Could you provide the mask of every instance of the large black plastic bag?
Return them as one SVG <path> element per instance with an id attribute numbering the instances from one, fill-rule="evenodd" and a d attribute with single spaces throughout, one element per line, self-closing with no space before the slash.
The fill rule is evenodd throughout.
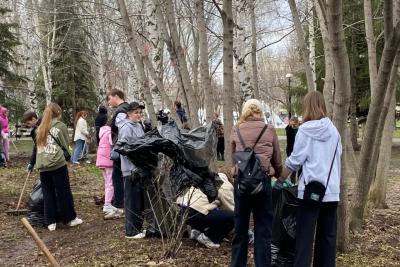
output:
<path id="1" fill-rule="evenodd" d="M 44 210 L 44 203 L 42 189 L 40 180 L 38 180 L 33 187 L 32 191 L 29 195 L 28 204 L 28 211 L 27 216 L 28 220 L 31 225 L 39 227 L 44 227 L 45 225 Z"/>
<path id="2" fill-rule="evenodd" d="M 215 174 L 208 169 L 208 165 L 215 155 L 215 151 L 217 139 L 214 128 L 211 123 L 204 127 L 199 127 L 188 132 L 180 129 L 178 127 L 169 125 L 163 125 L 147 133 L 142 138 L 137 138 L 127 139 L 126 142 L 117 142 L 115 150 L 121 154 L 127 156 L 138 168 L 145 169 L 156 169 L 158 161 L 158 153 L 162 153 L 172 159 L 173 164 L 170 170 L 170 179 L 171 185 L 175 192 L 181 192 L 185 189 L 194 186 L 198 188 L 207 195 L 209 201 L 213 201 L 217 196 L 217 189 L 215 183 Z"/>
<path id="3" fill-rule="evenodd" d="M 273 266 L 292 266 L 294 257 L 295 247 L 296 219 L 297 210 L 299 205 L 299 201 L 297 198 L 297 186 L 289 188 L 273 189 L 272 188 L 273 211 L 274 215 L 272 229 L 272 258 Z"/>

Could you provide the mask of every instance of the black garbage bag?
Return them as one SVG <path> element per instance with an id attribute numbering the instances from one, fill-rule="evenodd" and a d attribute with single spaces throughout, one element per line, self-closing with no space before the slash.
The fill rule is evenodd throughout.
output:
<path id="1" fill-rule="evenodd" d="M 44 227 L 45 225 L 44 210 L 44 203 L 42 189 L 40 180 L 38 180 L 33 187 L 32 191 L 29 195 L 28 204 L 28 209 L 27 218 L 29 222 L 32 226 L 40 227 Z"/>
<path id="2" fill-rule="evenodd" d="M 208 196 L 209 201 L 213 201 L 217 196 L 217 188 L 214 180 L 216 174 L 210 171 L 208 168 L 209 163 L 215 155 L 215 149 L 217 140 L 214 129 L 211 123 L 204 127 L 199 127 L 190 131 L 184 131 L 173 125 L 163 125 L 147 133 L 142 138 L 137 138 L 127 139 L 126 142 L 117 142 L 115 150 L 122 155 L 127 156 L 130 161 L 138 167 L 145 169 L 153 169 L 157 167 L 158 159 L 158 152 L 170 157 L 173 162 L 170 172 L 170 177 L 171 186 L 175 192 L 182 192 L 191 186 L 195 186 Z"/>
<path id="3" fill-rule="evenodd" d="M 299 201 L 297 198 L 297 186 L 289 188 L 272 189 L 273 215 L 274 214 L 272 229 L 272 258 L 273 266 L 293 266 L 294 255 L 295 251 L 296 218 L 297 209 L 299 205 Z"/>

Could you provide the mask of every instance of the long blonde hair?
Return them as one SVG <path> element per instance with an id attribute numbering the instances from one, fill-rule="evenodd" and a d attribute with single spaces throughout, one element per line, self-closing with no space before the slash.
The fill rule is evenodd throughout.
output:
<path id="1" fill-rule="evenodd" d="M 246 101 L 243 106 L 242 111 L 238 124 L 240 124 L 244 122 L 250 117 L 254 116 L 254 114 L 263 114 L 263 109 L 260 101 L 256 99 L 250 99 Z"/>
<path id="2" fill-rule="evenodd" d="M 307 93 L 303 101 L 303 122 L 309 121 L 312 120 L 318 120 L 323 118 L 326 117 L 327 112 L 324 98 L 322 94 L 320 92 L 316 91 L 312 91 L 308 93 Z"/>
<path id="3" fill-rule="evenodd" d="M 36 141 L 37 147 L 42 147 L 46 146 L 48 133 L 50 129 L 51 121 L 55 118 L 57 118 L 61 116 L 62 111 L 59 105 L 55 103 L 50 103 L 46 108 L 43 113 L 42 118 L 40 125 L 37 130 Z"/>

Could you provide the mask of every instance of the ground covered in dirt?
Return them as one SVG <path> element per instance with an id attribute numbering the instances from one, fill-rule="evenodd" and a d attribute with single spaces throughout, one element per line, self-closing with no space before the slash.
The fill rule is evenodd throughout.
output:
<path id="1" fill-rule="evenodd" d="M 178 255 L 175 259 L 167 259 L 163 257 L 163 243 L 161 239 L 125 240 L 124 235 L 124 219 L 107 221 L 103 220 L 101 207 L 95 203 L 94 196 L 102 196 L 103 181 L 100 173 L 93 164 L 78 167 L 69 167 L 72 189 L 78 216 L 84 220 L 83 224 L 75 228 L 59 228 L 54 232 L 50 232 L 46 229 L 36 228 L 37 232 L 61 266 L 221 266 L 228 266 L 230 257 L 230 245 L 227 241 L 217 250 L 207 249 L 189 239 L 184 239 Z M 372 210 L 366 222 L 364 231 L 355 235 L 351 234 L 351 251 L 347 254 L 338 254 L 338 266 L 400 266 L 400 146 L 395 146 L 393 152 L 393 157 L 390 170 L 390 179 L 388 189 L 388 209 Z M 7 169 L 0 169 L 0 247 L 0 266 L 46 266 L 48 262 L 20 222 L 21 216 L 8 216 L 5 211 L 16 208 L 20 191 L 26 176 L 25 168 L 29 158 L 22 150 L 13 158 Z M 27 191 L 30 191 L 34 183 L 38 178 L 38 173 L 34 172 L 27 185 Z M 21 208 L 27 207 L 25 200 Z"/>

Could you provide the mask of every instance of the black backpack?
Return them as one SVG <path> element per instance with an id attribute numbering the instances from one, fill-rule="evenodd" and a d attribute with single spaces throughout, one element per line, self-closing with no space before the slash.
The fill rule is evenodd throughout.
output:
<path id="1" fill-rule="evenodd" d="M 235 152 L 234 158 L 238 167 L 237 180 L 237 191 L 240 196 L 249 195 L 253 195 L 262 192 L 265 188 L 265 184 L 267 180 L 268 176 L 265 171 L 262 167 L 259 159 L 254 151 L 256 145 L 268 127 L 269 126 L 265 125 L 258 137 L 253 147 L 251 148 L 246 145 L 241 135 L 238 127 L 235 129 L 241 143 L 245 150 Z"/>

